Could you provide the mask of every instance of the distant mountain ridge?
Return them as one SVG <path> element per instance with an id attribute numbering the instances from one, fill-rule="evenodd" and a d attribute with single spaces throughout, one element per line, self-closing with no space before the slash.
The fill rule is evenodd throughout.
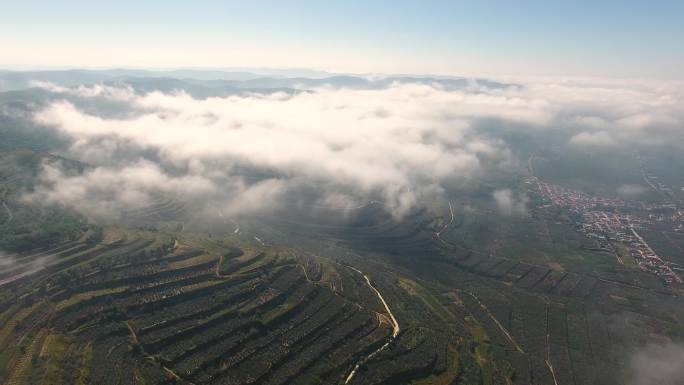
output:
<path id="1" fill-rule="evenodd" d="M 395 83 L 415 83 L 439 86 L 450 90 L 481 86 L 489 88 L 505 88 L 512 85 L 486 79 L 470 78 L 419 76 L 390 76 L 370 79 L 362 76 L 346 75 L 335 75 L 323 77 L 295 77 L 265 76 L 255 73 L 212 70 L 184 70 L 162 71 L 136 70 L 58 70 L 56 71 L 29 71 L 25 72 L 9 71 L 0 71 L 0 91 L 9 91 L 35 87 L 35 81 L 47 82 L 66 87 L 71 87 L 87 84 L 108 84 L 125 83 L 142 92 L 157 91 L 167 92 L 175 90 L 183 90 L 199 96 L 219 96 L 247 91 L 280 90 L 284 91 L 301 90 L 328 86 L 341 88 L 364 89 L 376 89 L 385 88 Z"/>

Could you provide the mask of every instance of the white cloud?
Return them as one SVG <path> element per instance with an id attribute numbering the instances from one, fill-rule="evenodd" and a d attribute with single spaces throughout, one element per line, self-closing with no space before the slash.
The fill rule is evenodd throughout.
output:
<path id="1" fill-rule="evenodd" d="M 134 91 L 130 86 L 123 84 L 115 87 L 100 84 L 84 85 L 80 85 L 76 87 L 66 87 L 51 82 L 38 80 L 31 80 L 30 86 L 42 89 L 57 94 L 64 94 L 76 96 L 84 98 L 90 98 L 99 96 L 115 100 L 124 101 L 130 101 L 134 96 Z"/>
<path id="2" fill-rule="evenodd" d="M 599 131 L 597 132 L 582 132 L 578 134 L 573 136 L 569 141 L 573 144 L 588 146 L 613 146 L 617 144 L 616 140 L 608 133 L 604 131 Z"/>
<path id="3" fill-rule="evenodd" d="M 36 122 L 56 127 L 74 139 L 74 149 L 88 156 L 88 160 L 106 159 L 124 143 L 159 152 L 163 164 L 188 168 L 192 164 L 203 173 L 217 172 L 217 163 L 226 174 L 237 164 L 273 171 L 281 177 L 301 178 L 352 191 L 360 195 L 373 194 L 382 197 L 399 216 L 414 206 L 423 190 L 435 190 L 443 181 L 464 179 L 478 170 L 482 159 L 504 161 L 507 153 L 502 142 L 478 136 L 470 127 L 470 118 L 492 115 L 492 107 L 510 119 L 533 122 L 539 119 L 536 112 L 507 97 L 474 95 L 446 91 L 422 85 L 399 85 L 384 90 L 353 90 L 325 89 L 292 95 L 280 93 L 265 95 L 237 96 L 199 100 L 184 93 L 164 94 L 158 92 L 132 97 L 131 105 L 144 111 L 135 117 L 126 119 L 110 119 L 88 114 L 66 101 L 55 102 L 35 116 Z"/>
<path id="4" fill-rule="evenodd" d="M 38 203 L 57 203 L 75 207 L 84 214 L 96 219 L 116 217 L 125 209 L 140 207 L 150 202 L 154 194 L 167 193 L 185 197 L 190 197 L 207 194 L 216 189 L 211 181 L 195 175 L 170 176 L 162 172 L 157 165 L 143 161 L 121 168 L 98 167 L 78 175 L 70 175 L 54 164 L 44 164 L 40 179 L 41 185 L 33 192 L 22 196 L 24 201 Z"/>
<path id="5" fill-rule="evenodd" d="M 629 367 L 634 376 L 633 380 L 628 384 L 633 385 L 673 385 L 680 384 L 684 376 L 684 345 L 670 343 L 660 344 L 650 344 L 642 348 L 632 356 Z"/>
<path id="6" fill-rule="evenodd" d="M 231 197 L 223 200 L 228 211 L 250 210 L 266 201 L 262 198 L 251 199 L 248 195 L 267 196 L 271 206 L 288 191 L 298 191 L 297 185 L 314 185 L 322 191 L 322 201 L 333 195 L 384 200 L 397 216 L 402 216 L 425 196 L 433 196 L 447 185 L 462 182 L 482 171 L 484 164 L 508 165 L 513 153 L 506 140 L 482 129 L 482 122 L 509 123 L 526 134 L 541 135 L 562 128 L 568 130 L 568 142 L 577 146 L 615 146 L 638 143 L 659 144 L 676 142 L 684 119 L 682 90 L 662 84 L 565 81 L 531 83 L 516 87 L 489 89 L 482 87 L 454 90 L 420 84 L 395 84 L 383 89 L 322 88 L 306 92 L 245 95 L 196 99 L 184 92 L 135 94 L 129 87 L 86 86 L 64 89 L 42 84 L 54 92 L 88 97 L 101 97 L 126 102 L 134 113 L 118 118 L 98 116 L 66 101 L 55 101 L 34 115 L 35 122 L 56 128 L 73 139 L 72 153 L 112 174 L 140 167 L 140 159 L 154 163 L 159 174 L 170 179 L 168 190 L 175 191 L 173 173 L 199 178 L 215 186 L 230 185 Z M 524 212 L 524 197 L 514 197 L 504 190 L 494 195 L 502 211 L 512 214 Z M 262 175 L 258 183 L 243 178 L 246 169 Z M 113 196 L 126 197 L 121 191 Z"/>
<path id="7" fill-rule="evenodd" d="M 522 194 L 515 196 L 510 189 L 502 189 L 496 190 L 492 194 L 499 212 L 506 216 L 519 215 L 523 215 L 527 213 L 527 206 L 529 199 L 526 195 Z"/>
<path id="8" fill-rule="evenodd" d="M 648 190 L 647 186 L 630 184 L 625 184 L 618 187 L 617 192 L 620 195 L 626 198 L 634 198 L 644 194 L 649 191 Z"/>

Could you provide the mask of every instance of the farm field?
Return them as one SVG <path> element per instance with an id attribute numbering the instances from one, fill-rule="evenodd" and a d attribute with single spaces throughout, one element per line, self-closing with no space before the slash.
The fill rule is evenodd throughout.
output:
<path id="1" fill-rule="evenodd" d="M 114 228 L 99 233 L 87 232 L 76 239 L 12 255 L 18 261 L 41 257 L 46 262 L 42 268 L 0 286 L 1 332 L 2 350 L 2 380 L 14 384 L 69 383 L 89 384 L 148 383 L 230 384 L 235 383 L 346 383 L 421 383 L 468 384 L 477 378 L 488 384 L 620 384 L 628 375 L 626 354 L 662 330 L 677 330 L 679 318 L 684 316 L 677 292 L 653 280 L 634 281 L 635 271 L 603 272 L 558 269 L 551 266 L 442 246 L 418 256 L 407 239 L 407 251 L 382 254 L 338 246 L 310 253 L 302 248 L 265 246 L 232 238 L 209 238 L 195 233 L 171 233 Z M 332 234 L 324 228 L 318 237 L 344 237 L 340 227 Z M 606 372 L 623 374 L 606 377 Z M 443 234 L 449 240 L 450 227 Z"/>
<path id="2" fill-rule="evenodd" d="M 251 258 L 235 247 L 225 249 L 225 254 L 208 254 L 203 250 L 159 236 L 130 232 L 119 239 L 98 243 L 73 243 L 58 245 L 41 253 L 55 256 L 53 262 L 27 279 L 12 281 L 2 286 L 2 346 L 13 347 L 2 351 L 3 379 L 9 383 L 138 383 L 171 383 L 176 381 L 198 383 L 226 383 L 258 381 L 270 383 L 286 383 L 303 376 L 333 383 L 343 378 L 357 357 L 388 338 L 391 328 L 375 295 L 357 273 L 346 267 L 335 267 L 333 273 L 345 285 L 336 289 L 322 278 L 319 267 L 313 261 L 306 264 L 287 252 L 264 250 Z M 322 356 L 336 358 L 322 362 L 316 359 Z M 28 378 L 26 365 L 32 365 Z"/>

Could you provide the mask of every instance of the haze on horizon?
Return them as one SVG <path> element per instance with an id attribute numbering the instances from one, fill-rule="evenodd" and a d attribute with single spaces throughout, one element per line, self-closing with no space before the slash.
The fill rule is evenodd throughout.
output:
<path id="1" fill-rule="evenodd" d="M 677 1 L 640 2 L 636 1 L 566 2 L 525 1 L 519 2 L 487 1 L 376 1 L 371 3 L 358 1 L 334 1 L 323 4 L 311 1 L 276 2 L 202 1 L 189 3 L 152 1 L 142 2 L 122 1 L 108 4 L 76 0 L 46 2 L 30 1 L 3 3 L 0 19 L 0 68 L 17 69 L 133 67 L 140 68 L 176 68 L 187 67 L 224 68 L 267 67 L 310 68 L 343 73 L 400 73 L 491 76 L 552 76 L 669 79 L 683 79 L 684 57 L 684 3 Z"/>

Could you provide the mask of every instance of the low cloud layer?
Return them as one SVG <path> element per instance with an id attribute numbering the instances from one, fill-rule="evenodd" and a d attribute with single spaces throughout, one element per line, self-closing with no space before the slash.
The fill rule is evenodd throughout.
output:
<path id="1" fill-rule="evenodd" d="M 493 196 L 496 206 L 500 213 L 507 216 L 518 215 L 523 215 L 527 213 L 527 205 L 529 198 L 523 194 L 516 195 L 509 189 L 494 190 Z"/>
<path id="2" fill-rule="evenodd" d="M 620 186 L 617 190 L 617 194 L 625 198 L 630 198 L 632 199 L 640 196 L 645 194 L 649 191 L 646 186 L 629 184 L 625 184 Z"/>
<path id="3" fill-rule="evenodd" d="M 35 116 L 36 122 L 55 127 L 73 139 L 72 151 L 88 162 L 102 166 L 82 176 L 65 178 L 53 169 L 46 169 L 43 179 L 50 188 L 36 193 L 30 198 L 57 201 L 73 200 L 81 202 L 98 196 L 95 206 L 105 207 L 109 201 L 118 204 L 139 200 L 149 189 L 174 190 L 219 190 L 238 182 L 245 184 L 239 191 L 263 192 L 294 188 L 291 183 L 303 181 L 321 186 L 324 195 L 341 193 L 356 196 L 372 196 L 383 200 L 398 217 L 414 206 L 420 195 L 440 190 L 443 182 L 463 180 L 479 170 L 482 162 L 503 163 L 509 161 L 507 151 L 502 142 L 481 136 L 469 129 L 468 118 L 473 115 L 484 115 L 491 102 L 482 102 L 481 96 L 450 92 L 423 85 L 399 85 L 384 90 L 357 90 L 323 89 L 291 95 L 282 93 L 197 100 L 185 93 L 165 94 L 155 92 L 143 95 L 128 94 L 128 102 L 136 113 L 127 119 L 108 119 L 86 113 L 67 101 L 55 102 Z M 535 114 L 503 98 L 496 102 L 504 113 L 514 120 L 536 119 Z M 141 151 L 153 151 L 158 166 L 149 165 L 150 160 L 130 162 L 130 156 L 122 165 L 120 151 L 134 147 Z M 271 175 L 257 185 L 251 187 L 248 178 L 264 172 Z M 172 169 L 183 174 L 187 180 L 163 174 Z M 244 197 L 227 188 L 228 195 L 244 201 Z M 227 200 L 228 209 L 238 206 L 252 207 Z M 121 95 L 115 92 L 97 91 L 102 93 Z M 198 191 L 180 191 L 187 195 Z"/>
<path id="4" fill-rule="evenodd" d="M 130 87 L 97 86 L 66 88 L 44 83 L 35 84 L 54 93 L 72 97 L 110 99 L 128 105 L 129 113 L 116 117 L 87 111 L 66 100 L 56 100 L 33 115 L 34 122 L 57 129 L 72 140 L 71 154 L 96 167 L 82 175 L 70 176 L 58 169 L 46 167 L 42 177 L 44 185 L 26 199 L 66 203 L 90 214 L 103 215 L 160 192 L 208 201 L 231 213 L 275 207 L 293 193 L 316 191 L 315 203 L 334 201 L 354 202 L 380 198 L 398 219 L 426 198 L 438 195 L 448 186 L 469 181 L 485 169 L 509 167 L 513 162 L 511 145 L 484 127 L 511 125 L 531 136 L 566 129 L 568 146 L 616 146 L 645 142 L 654 145 L 670 143 L 684 120 L 681 91 L 659 85 L 636 83 L 587 83 L 575 82 L 534 82 L 520 86 L 491 89 L 475 85 L 458 91 L 437 85 L 395 83 L 380 89 L 348 89 L 330 86 L 307 91 L 251 94 L 197 99 L 186 93 L 136 92 Z M 526 201 L 506 189 L 493 194 L 498 208 L 509 215 L 524 213 Z"/>
<path id="5" fill-rule="evenodd" d="M 637 353 L 633 355 L 630 361 L 629 370 L 633 375 L 633 379 L 627 383 L 630 385 L 676 385 L 681 384 L 684 377 L 684 345 L 672 343 L 658 344 L 654 343 L 641 348 Z"/>
<path id="6" fill-rule="evenodd" d="M 64 204 L 77 208 L 83 212 L 94 217 L 109 217 L 118 212 L 144 206 L 153 202 L 155 194 L 165 193 L 187 197 L 193 197 L 208 193 L 215 188 L 209 180 L 195 175 L 170 176 L 162 172 L 158 166 L 149 162 L 141 161 L 130 166 L 118 167 L 98 167 L 78 175 L 68 175 L 56 164 L 44 164 L 40 178 L 41 188 L 22 197 L 27 201 Z"/>

